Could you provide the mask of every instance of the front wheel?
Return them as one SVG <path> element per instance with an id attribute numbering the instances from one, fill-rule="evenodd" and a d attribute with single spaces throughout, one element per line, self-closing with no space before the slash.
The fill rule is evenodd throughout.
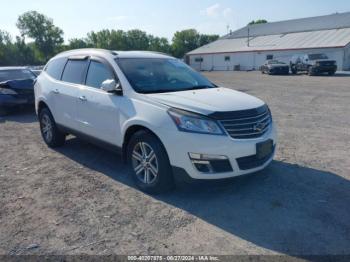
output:
<path id="1" fill-rule="evenodd" d="M 53 117 L 49 109 L 48 108 L 44 108 L 40 111 L 39 116 L 39 120 L 41 133 L 44 140 L 47 145 L 52 148 L 58 147 L 62 146 L 65 142 L 66 135 L 60 131 L 57 127 Z"/>
<path id="2" fill-rule="evenodd" d="M 335 73 L 335 71 L 332 71 L 328 72 L 328 74 L 329 76 L 333 76 Z"/>
<path id="3" fill-rule="evenodd" d="M 160 193 L 168 191 L 174 187 L 174 181 L 172 171 L 166 150 L 160 140 L 154 135 L 146 131 L 139 131 L 132 136 L 127 149 L 127 157 L 128 163 L 131 168 L 136 185 L 143 191 L 147 193 L 154 194 Z"/>

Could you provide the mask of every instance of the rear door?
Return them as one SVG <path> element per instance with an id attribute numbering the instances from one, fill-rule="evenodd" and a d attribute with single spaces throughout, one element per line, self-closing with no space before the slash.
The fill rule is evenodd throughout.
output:
<path id="1" fill-rule="evenodd" d="M 118 81 L 117 77 L 113 69 L 108 62 L 103 59 L 95 57 L 92 57 L 90 61 L 86 76 L 84 87 L 79 90 L 78 111 L 79 131 L 86 135 L 90 136 L 111 144 L 116 145 L 120 139 L 119 110 L 123 96 L 119 96 L 113 93 L 109 93 L 101 89 L 102 81 L 114 79 L 117 83 Z"/>
<path id="2" fill-rule="evenodd" d="M 77 112 L 77 103 L 80 89 L 84 81 L 84 77 L 87 69 L 88 63 L 87 57 L 70 57 L 67 62 L 63 71 L 60 84 L 56 86 L 56 89 L 52 91 L 55 93 L 57 103 L 55 108 L 56 122 L 66 127 L 76 130 L 78 129 Z"/>

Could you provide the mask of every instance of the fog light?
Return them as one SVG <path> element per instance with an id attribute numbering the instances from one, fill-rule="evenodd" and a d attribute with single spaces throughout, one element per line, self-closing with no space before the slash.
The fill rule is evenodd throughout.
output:
<path id="1" fill-rule="evenodd" d="M 210 160 L 208 161 L 213 160 L 227 160 L 229 159 L 225 156 L 219 155 L 211 155 L 203 154 L 193 153 L 189 153 L 190 158 L 193 160 Z"/>
<path id="2" fill-rule="evenodd" d="M 228 158 L 226 156 L 216 155 L 212 155 L 193 153 L 189 153 L 189 156 L 192 162 L 192 163 L 197 170 L 202 173 L 220 173 L 229 172 L 233 171 L 233 170 L 230 163 Z"/>

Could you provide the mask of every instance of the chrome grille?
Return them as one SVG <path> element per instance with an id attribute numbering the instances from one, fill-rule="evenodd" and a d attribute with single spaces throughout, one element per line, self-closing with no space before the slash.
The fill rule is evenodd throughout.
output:
<path id="1" fill-rule="evenodd" d="M 221 120 L 219 121 L 231 137 L 237 139 L 249 139 L 258 138 L 264 135 L 270 129 L 272 122 L 272 118 L 269 110 L 266 105 L 263 110 L 258 110 L 249 116 L 243 116 L 245 117 L 237 116 Z"/>

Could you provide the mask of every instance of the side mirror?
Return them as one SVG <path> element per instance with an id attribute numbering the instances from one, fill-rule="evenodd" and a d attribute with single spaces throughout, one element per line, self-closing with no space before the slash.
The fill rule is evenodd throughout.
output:
<path id="1" fill-rule="evenodd" d="M 109 79 L 102 82 L 101 89 L 109 93 L 115 93 L 119 95 L 122 95 L 122 90 L 119 80 L 117 84 L 114 79 Z"/>

